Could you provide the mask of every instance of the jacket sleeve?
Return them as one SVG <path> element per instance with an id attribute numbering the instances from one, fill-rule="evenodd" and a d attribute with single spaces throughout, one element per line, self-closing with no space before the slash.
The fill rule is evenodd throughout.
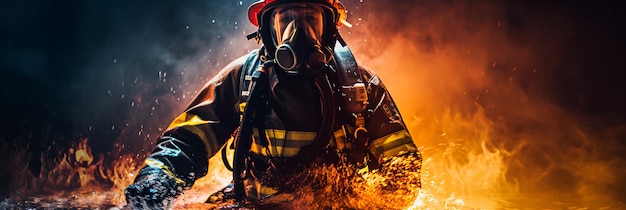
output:
<path id="1" fill-rule="evenodd" d="M 381 81 L 378 76 L 369 70 L 362 68 L 360 69 L 367 83 L 368 100 L 367 113 L 365 121 L 365 126 L 368 132 L 369 151 L 380 165 L 384 159 L 392 157 L 404 152 L 411 152 L 419 154 L 418 150 L 404 123 L 400 113 L 397 108 L 390 94 Z"/>
<path id="2" fill-rule="evenodd" d="M 234 61 L 223 69 L 214 77 L 209 82 L 193 100 L 185 112 L 177 116 L 158 140 L 156 147 L 146 160 L 145 165 L 136 178 L 135 183 L 156 170 L 163 172 L 173 178 L 179 187 L 191 187 L 197 179 L 206 175 L 208 170 L 208 159 L 215 154 L 228 139 L 237 127 L 239 123 L 239 114 L 237 105 L 239 98 L 239 76 L 246 56 Z"/>

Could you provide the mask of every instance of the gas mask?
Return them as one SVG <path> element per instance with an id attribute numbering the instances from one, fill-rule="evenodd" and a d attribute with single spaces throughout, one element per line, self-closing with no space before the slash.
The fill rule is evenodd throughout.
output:
<path id="1" fill-rule="evenodd" d="M 275 60 L 278 65 L 289 74 L 302 75 L 313 75 L 319 73 L 328 61 L 327 54 L 324 53 L 321 41 L 324 28 L 324 14 L 322 6 L 307 4 L 285 4 L 275 8 L 273 12 L 271 21 L 272 33 L 272 38 L 276 47 L 274 55 Z"/>

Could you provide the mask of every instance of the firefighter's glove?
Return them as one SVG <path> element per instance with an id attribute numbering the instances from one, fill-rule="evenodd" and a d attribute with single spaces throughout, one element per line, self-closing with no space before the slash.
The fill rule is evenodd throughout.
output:
<path id="1" fill-rule="evenodd" d="M 124 191 L 127 203 L 127 207 L 134 209 L 165 209 L 169 207 L 173 199 L 182 192 L 182 187 L 176 182 L 174 178 L 167 174 L 162 170 L 157 168 L 145 167 L 140 172 L 135 180 L 135 183 L 128 186 Z"/>

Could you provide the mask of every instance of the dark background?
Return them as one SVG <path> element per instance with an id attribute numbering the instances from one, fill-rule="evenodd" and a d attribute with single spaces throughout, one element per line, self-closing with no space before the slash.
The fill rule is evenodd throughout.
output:
<path id="1" fill-rule="evenodd" d="M 139 160 L 148 152 L 157 136 L 184 107 L 211 76 L 231 60 L 244 54 L 255 47 L 257 43 L 245 40 L 245 35 L 254 31 L 243 12 L 251 2 L 229 1 L 147 1 L 143 2 L 109 1 L 92 2 L 82 1 L 66 1 L 60 2 L 41 0 L 28 1 L 5 1 L 0 8 L 0 80 L 2 95 L 2 117 L 3 124 L 0 139 L 2 162 L 10 167 L 0 173 L 0 187 L 2 195 L 6 195 L 11 187 L 26 190 L 36 184 L 27 179 L 46 179 L 48 171 L 58 165 L 69 148 L 76 148 L 79 141 L 87 139 L 95 158 L 106 158 L 104 166 L 116 160 L 118 154 L 137 153 Z M 21 177 L 15 176 L 21 172 L 27 173 Z"/>
<path id="2" fill-rule="evenodd" d="M 82 139 L 87 139 L 95 154 L 116 155 L 122 153 L 146 154 L 150 144 L 175 115 L 183 109 L 196 92 L 211 76 L 228 62 L 256 47 L 255 41 L 246 41 L 245 35 L 254 31 L 243 14 L 251 1 L 131 1 L 25 0 L 21 1 L 2 1 L 0 8 L 0 84 L 2 104 L 0 140 L 2 163 L 8 165 L 0 173 L 0 188 L 3 196 L 9 194 L 12 180 L 17 179 L 9 171 L 26 169 L 36 177 L 58 162 L 59 155 Z M 412 21 L 407 15 L 419 7 L 424 11 L 445 11 L 447 5 L 464 2 L 469 14 L 491 8 L 503 11 L 502 24 L 506 25 L 505 38 L 514 44 L 543 46 L 534 55 L 533 61 L 549 61 L 549 73 L 544 73 L 540 92 L 558 106 L 578 115 L 600 119 L 598 127 L 623 126 L 626 115 L 626 88 L 625 75 L 626 45 L 624 27 L 625 9 L 620 2 L 565 1 L 533 2 L 519 0 L 507 1 L 446 1 L 435 3 L 428 1 L 370 1 L 348 1 L 344 3 L 357 14 L 351 18 L 373 16 L 399 20 L 395 22 L 373 21 L 374 27 L 387 30 L 389 34 L 401 33 Z M 558 42 L 558 50 L 550 50 L 551 42 Z M 415 40 L 427 44 L 428 40 Z"/>

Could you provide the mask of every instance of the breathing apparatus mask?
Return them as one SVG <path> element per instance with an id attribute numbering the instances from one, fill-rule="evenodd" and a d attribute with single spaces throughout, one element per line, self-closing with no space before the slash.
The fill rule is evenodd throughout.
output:
<path id="1" fill-rule="evenodd" d="M 321 6 L 314 4 L 284 4 L 276 7 L 272 13 L 271 23 L 272 39 L 276 48 L 274 55 L 275 60 L 278 65 L 288 73 L 295 74 L 304 75 L 313 73 L 327 64 L 327 56 L 322 50 L 323 47 L 321 41 L 324 28 L 324 12 Z"/>

